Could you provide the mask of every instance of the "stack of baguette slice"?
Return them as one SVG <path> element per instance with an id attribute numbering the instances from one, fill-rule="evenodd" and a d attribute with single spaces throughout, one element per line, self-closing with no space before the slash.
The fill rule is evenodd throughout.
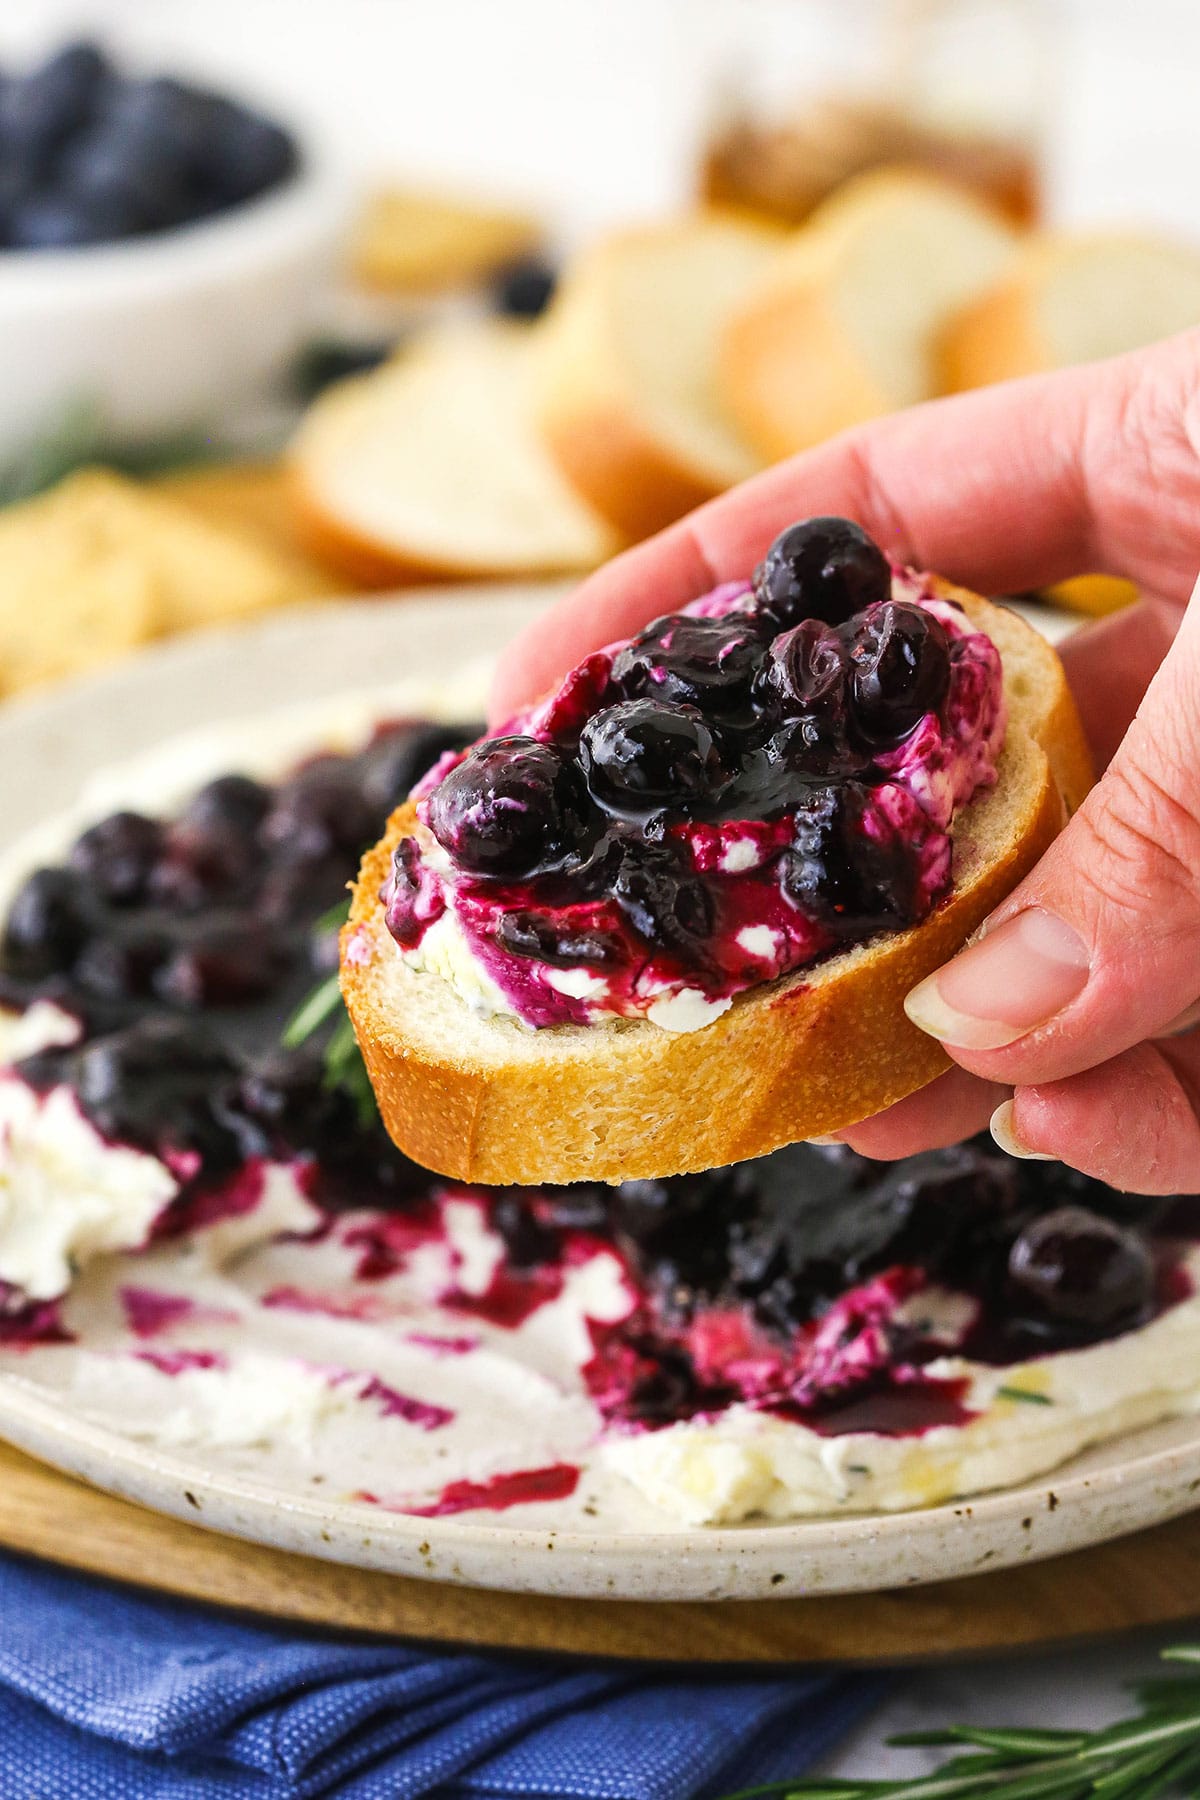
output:
<path id="1" fill-rule="evenodd" d="M 379 371 L 343 384 L 318 400 L 300 429 L 292 460 L 299 510 L 312 551 L 362 584 L 389 585 L 421 578 L 540 575 L 585 570 L 775 460 L 818 444 L 844 428 L 946 392 L 1119 352 L 1200 322 L 1200 254 L 1149 236 L 1025 237 L 963 189 L 922 172 L 894 168 L 851 180 L 792 233 L 712 211 L 608 235 L 569 263 L 547 315 L 532 326 L 484 320 L 427 335 Z"/>
<path id="2" fill-rule="evenodd" d="M 727 322 L 721 347 L 721 385 L 730 412 L 764 458 L 773 460 L 812 446 L 853 424 L 927 399 L 939 391 L 938 342 L 955 313 L 999 282 L 1013 263 L 1019 239 L 997 215 L 949 185 L 915 173 L 887 172 L 855 179 L 817 210 Z"/>

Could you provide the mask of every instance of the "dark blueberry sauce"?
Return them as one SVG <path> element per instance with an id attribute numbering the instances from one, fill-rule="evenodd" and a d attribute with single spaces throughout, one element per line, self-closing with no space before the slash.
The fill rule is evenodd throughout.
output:
<path id="1" fill-rule="evenodd" d="M 328 919 L 391 810 L 432 762 L 469 739 L 469 730 L 401 721 L 381 726 L 358 754 L 313 757 L 273 787 L 233 774 L 209 782 L 172 820 L 117 813 L 84 833 L 61 865 L 33 872 L 13 900 L 0 940 L 0 1004 L 23 1007 L 38 997 L 53 1001 L 80 1022 L 79 1043 L 42 1052 L 20 1065 L 23 1078 L 40 1091 L 65 1083 L 102 1137 L 158 1154 L 176 1174 L 181 1190 L 157 1228 L 166 1236 L 254 1207 L 266 1159 L 307 1164 L 309 1197 L 328 1210 L 349 1204 L 388 1207 L 423 1192 L 428 1178 L 394 1149 L 378 1122 L 362 1123 L 349 1092 L 326 1083 L 321 1035 L 297 1051 L 279 1047 L 284 1020 L 336 961 L 336 925 Z"/>
<path id="2" fill-rule="evenodd" d="M 965 1297 L 973 1309 L 952 1348 L 999 1367 L 1112 1337 L 1137 1327 L 1190 1293 L 1183 1252 L 1200 1237 L 1200 1197 L 1156 1201 L 1120 1194 L 1058 1165 L 1014 1162 L 986 1140 L 884 1166 L 843 1149 L 796 1146 L 751 1163 L 670 1180 L 472 1192 L 505 1253 L 483 1294 L 450 1290 L 439 1302 L 464 1320 L 464 1336 L 428 1339 L 431 1350 L 460 1355 L 475 1345 L 469 1329 L 515 1330 L 561 1294 L 571 1271 L 604 1248 L 618 1255 L 637 1303 L 622 1323 L 594 1324 L 585 1382 L 606 1421 L 646 1430 L 715 1414 L 736 1400 L 831 1435 L 857 1429 L 910 1434 L 965 1418 L 963 1389 L 927 1371 L 948 1346 L 921 1312 L 922 1295 L 936 1286 Z M 208 784 L 175 819 L 115 815 L 84 835 L 61 865 L 34 874 L 14 901 L 0 945 L 0 1001 L 14 1006 L 50 998 L 80 1021 L 81 1043 L 34 1056 L 18 1072 L 39 1091 L 65 1083 L 103 1136 L 162 1156 L 181 1184 L 158 1229 L 165 1236 L 253 1206 L 266 1160 L 292 1162 L 319 1208 L 363 1212 L 340 1226 L 360 1286 L 342 1296 L 279 1287 L 262 1304 L 370 1321 L 390 1316 L 386 1283 L 420 1247 L 444 1239 L 443 1182 L 407 1161 L 375 1123 L 364 1123 L 348 1091 L 327 1086 L 319 1047 L 281 1051 L 282 1023 L 333 958 L 327 909 L 339 899 L 362 851 L 423 770 L 471 734 L 405 722 L 381 727 L 358 755 L 314 758 L 272 788 L 232 775 Z M 213 916 L 252 931 L 269 920 L 275 953 L 255 992 L 219 978 L 197 993 L 137 972 L 97 990 L 95 973 L 107 946 L 160 938 L 177 960 L 210 939 Z M 55 1306 L 0 1291 L 0 1341 L 7 1349 L 70 1341 Z M 191 1310 L 183 1297 L 132 1287 L 121 1295 L 131 1330 L 149 1342 Z M 448 1511 L 563 1495 L 524 1490 L 517 1475 L 500 1494 L 452 1493 Z M 533 1486 L 568 1482 L 558 1469 L 528 1474 Z M 378 1388 L 372 1397 L 385 1410 L 411 1404 Z"/>
<path id="3" fill-rule="evenodd" d="M 531 1026 L 589 1022 L 592 1010 L 644 1014 L 662 993 L 688 987 L 715 1002 L 879 931 L 901 929 L 922 919 L 950 884 L 950 816 L 929 817 L 897 762 L 923 721 L 934 722 L 914 755 L 950 760 L 962 739 L 971 771 L 954 805 L 992 778 L 989 743 L 1002 708 L 1000 662 L 988 640 L 917 602 L 934 596 L 906 575 L 894 594 L 892 566 L 876 545 L 847 519 L 813 519 L 782 533 L 749 584 L 735 584 L 689 610 L 655 620 L 630 641 L 587 658 L 548 703 L 515 719 L 505 734 L 476 743 L 419 798 L 420 835 L 401 841 L 383 897 L 389 931 L 410 952 L 450 904 L 473 953 L 518 1014 Z"/>
<path id="4" fill-rule="evenodd" d="M 475 1510 L 503 1511 L 522 1504 L 567 1499 L 574 1493 L 582 1471 L 572 1464 L 554 1464 L 540 1468 L 502 1473 L 482 1481 L 459 1480 L 449 1483 L 434 1502 L 424 1506 L 413 1506 L 383 1499 L 364 1490 L 355 1496 L 358 1500 L 421 1518 L 439 1518 Z"/>

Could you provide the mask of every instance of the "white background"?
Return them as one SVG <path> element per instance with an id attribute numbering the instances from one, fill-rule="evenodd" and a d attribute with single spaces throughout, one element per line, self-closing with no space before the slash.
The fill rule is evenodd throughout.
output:
<path id="1" fill-rule="evenodd" d="M 239 81 L 317 131 L 353 168 L 368 172 L 403 172 L 533 199 L 575 234 L 603 220 L 662 210 L 687 193 L 696 136 L 728 83 L 750 62 L 782 89 L 812 74 L 813 50 L 837 33 L 848 61 L 870 41 L 871 0 L 493 0 L 0 0 L 0 60 L 16 60 L 73 29 L 99 29 L 151 66 L 160 58 Z M 1057 215 L 1079 221 L 1153 219 L 1200 235 L 1199 5 L 1181 0 L 1024 0 L 1041 29 L 1060 45 L 1047 96 L 1052 206 Z"/>

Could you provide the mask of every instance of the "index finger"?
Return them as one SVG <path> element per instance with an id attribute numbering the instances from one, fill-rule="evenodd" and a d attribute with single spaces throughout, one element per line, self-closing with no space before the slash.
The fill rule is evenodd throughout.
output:
<path id="1" fill-rule="evenodd" d="M 501 664 L 494 689 L 493 715 L 499 719 L 540 693 L 591 649 L 631 634 L 649 619 L 683 606 L 717 583 L 749 574 L 780 530 L 799 517 L 835 513 L 856 519 L 895 559 L 930 569 L 986 592 L 1014 592 L 1123 560 L 1097 527 L 1096 486 L 1113 457 L 1146 461 L 1154 450 L 1131 417 L 1130 399 L 1151 388 L 1161 417 L 1164 385 L 1172 396 L 1186 385 L 1200 359 L 1200 334 L 1192 333 L 1154 351 L 972 392 L 871 422 L 776 467 L 721 496 L 649 541 L 615 558 L 539 619 L 516 640 Z"/>

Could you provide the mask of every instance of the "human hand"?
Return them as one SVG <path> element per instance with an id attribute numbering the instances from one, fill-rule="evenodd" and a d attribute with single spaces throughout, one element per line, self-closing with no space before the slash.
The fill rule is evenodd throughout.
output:
<path id="1" fill-rule="evenodd" d="M 1200 1034 L 1173 1035 L 1200 1021 L 1200 603 L 1184 612 L 1200 561 L 1200 329 L 1125 358 L 951 398 L 856 429 L 743 485 L 597 572 L 513 645 L 498 674 L 493 712 L 500 718 L 543 689 L 583 655 L 755 566 L 778 531 L 798 516 L 837 512 L 857 519 L 893 556 L 989 593 L 1016 592 L 1089 570 L 1124 575 L 1153 597 L 1077 636 L 1063 655 L 1103 778 L 1041 863 L 987 921 L 983 936 L 915 990 L 908 1003 L 914 1021 L 944 1042 L 957 1067 L 929 1087 L 843 1135 L 868 1156 L 897 1156 L 972 1134 L 994 1113 L 997 1137 L 1012 1153 L 1054 1156 L 1119 1187 L 1153 1194 L 1200 1188 Z"/>

